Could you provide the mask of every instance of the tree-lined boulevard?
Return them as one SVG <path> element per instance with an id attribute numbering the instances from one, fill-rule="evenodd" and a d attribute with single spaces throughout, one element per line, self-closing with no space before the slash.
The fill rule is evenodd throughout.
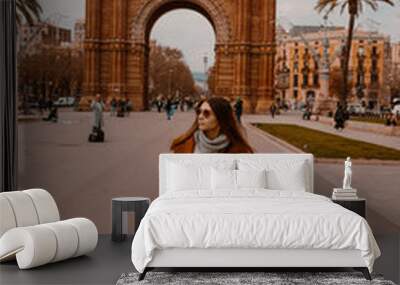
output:
<path id="1" fill-rule="evenodd" d="M 93 121 L 92 113 L 73 111 L 61 111 L 58 124 L 40 121 L 24 122 L 19 123 L 19 188 L 34 187 L 42 187 L 48 189 L 59 203 L 61 214 L 64 218 L 79 216 L 86 216 L 92 219 L 103 233 L 110 232 L 111 218 L 111 198 L 118 196 L 147 196 L 154 200 L 158 194 L 158 155 L 169 151 L 169 145 L 174 138 L 189 128 L 194 118 L 194 112 L 177 112 L 171 121 L 167 121 L 165 113 L 149 112 L 136 112 L 125 118 L 111 117 L 106 112 L 105 117 L 106 143 L 102 144 L 91 144 L 87 142 L 87 137 Z M 368 199 L 368 220 L 375 231 L 379 233 L 398 232 L 400 228 L 399 192 L 398 192 L 400 164 L 359 164 L 355 160 L 353 186 L 358 189 L 359 195 Z M 315 192 L 330 197 L 333 187 L 340 186 L 343 176 L 343 163 L 315 163 Z M 257 152 L 268 153 L 288 153 L 293 151 L 252 127 L 246 127 L 246 132 L 250 142 Z M 245 126 L 250 122 L 272 122 L 271 118 L 247 115 L 243 118 Z M 279 120 L 289 122 L 294 119 L 289 115 L 282 115 Z"/>

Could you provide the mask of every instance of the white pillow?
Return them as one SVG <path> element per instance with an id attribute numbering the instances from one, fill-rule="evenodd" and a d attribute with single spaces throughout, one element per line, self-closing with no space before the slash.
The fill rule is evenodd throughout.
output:
<path id="1" fill-rule="evenodd" d="M 212 168 L 211 173 L 211 190 L 239 190 L 242 188 L 266 188 L 267 183 L 266 178 L 266 171 L 264 170 L 245 171 L 241 170 L 230 170 L 218 169 Z"/>
<path id="2" fill-rule="evenodd" d="M 225 189 L 232 190 L 236 190 L 236 170 L 222 169 L 217 169 L 213 167 L 212 169 L 211 167 L 211 188 L 212 190 Z"/>
<path id="3" fill-rule="evenodd" d="M 236 170 L 236 175 L 237 187 L 238 189 L 243 188 L 267 188 L 267 171 L 264 169 L 260 170 Z"/>
<path id="4" fill-rule="evenodd" d="M 218 160 L 214 161 L 210 160 L 193 160 L 188 159 L 184 160 L 180 160 L 168 161 L 166 166 L 167 175 L 166 184 L 167 191 L 174 191 L 197 190 L 211 190 L 211 167 L 219 169 L 234 169 L 236 164 L 235 160 Z"/>
<path id="5" fill-rule="evenodd" d="M 308 183 L 308 170 L 307 166 L 306 161 L 302 160 L 248 160 L 238 159 L 238 170 L 261 170 L 265 169 L 267 174 L 267 188 L 275 190 L 302 191 L 306 191 Z"/>
<path id="6" fill-rule="evenodd" d="M 283 171 L 276 169 L 269 170 L 267 173 L 268 189 L 280 190 L 297 191 L 301 191 L 305 192 L 307 186 L 304 168 L 304 165 L 297 165 L 297 167 Z"/>
<path id="7" fill-rule="evenodd" d="M 174 163 L 170 163 L 168 170 L 169 173 L 167 189 L 171 191 L 181 191 L 198 189 L 199 190 L 210 189 L 210 172 L 211 168 L 204 166 L 192 166 L 188 167 L 183 165 Z"/>

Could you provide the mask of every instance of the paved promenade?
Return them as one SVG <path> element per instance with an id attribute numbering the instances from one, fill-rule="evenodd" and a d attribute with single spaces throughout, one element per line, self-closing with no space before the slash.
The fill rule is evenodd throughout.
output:
<path id="1" fill-rule="evenodd" d="M 289 124 L 293 124 L 317 130 L 348 138 L 367 142 L 392 148 L 400 150 L 400 137 L 396 136 L 387 136 L 382 134 L 367 132 L 363 131 L 353 130 L 346 128 L 342 131 L 338 131 L 332 126 L 328 125 L 324 123 L 313 121 L 307 121 L 302 119 L 302 113 L 298 112 L 291 112 L 287 113 L 282 113 L 282 115 L 276 116 L 273 120 L 270 115 L 248 115 L 244 117 L 244 121 L 248 123 L 266 123 Z"/>
<path id="2" fill-rule="evenodd" d="M 99 228 L 100 233 L 109 233 L 111 229 L 111 198 L 121 196 L 145 196 L 155 199 L 158 194 L 158 155 L 169 151 L 169 146 L 173 138 L 187 130 L 193 122 L 194 114 L 178 112 L 171 121 L 167 121 L 164 113 L 132 113 L 126 118 L 110 117 L 108 112 L 105 116 L 106 143 L 102 144 L 89 144 L 87 139 L 92 123 L 92 114 L 61 111 L 59 122 L 55 124 L 41 121 L 19 123 L 19 166 L 20 188 L 42 187 L 49 190 L 57 201 L 63 219 L 80 216 L 87 217 L 93 220 Z M 359 190 L 359 195 L 368 199 L 368 220 L 376 233 L 400 232 L 400 195 L 399 191 L 400 179 L 400 165 L 354 165 L 353 186 Z M 329 196 L 333 187 L 340 186 L 343 175 L 343 166 L 335 163 L 315 163 L 315 192 Z M 287 153 L 293 151 L 270 139 L 261 132 L 253 128 L 246 128 L 248 139 L 257 152 L 270 153 Z M 270 121 L 269 117 L 245 116 L 243 121 Z M 295 117 L 285 118 L 280 116 L 279 120 L 295 121 Z"/>

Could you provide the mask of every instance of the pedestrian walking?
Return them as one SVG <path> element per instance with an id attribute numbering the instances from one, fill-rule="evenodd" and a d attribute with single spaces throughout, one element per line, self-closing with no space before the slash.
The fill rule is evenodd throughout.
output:
<path id="1" fill-rule="evenodd" d="M 167 120 L 171 120 L 173 115 L 173 103 L 171 98 L 169 97 L 168 97 L 165 104 L 165 109 L 167 116 Z"/>
<path id="2" fill-rule="evenodd" d="M 161 99 L 157 99 L 156 101 L 156 105 L 158 113 L 161 113 L 163 105 L 163 103 Z"/>
<path id="3" fill-rule="evenodd" d="M 336 130 L 343 130 L 345 127 L 346 116 L 345 111 L 341 104 L 338 104 L 337 109 L 334 115 L 335 126 L 334 126 Z"/>
<path id="4" fill-rule="evenodd" d="M 392 114 L 393 113 L 388 113 L 385 117 L 385 125 L 388 126 L 397 126 L 398 122 L 399 122 L 396 115 Z"/>
<path id="5" fill-rule="evenodd" d="M 303 120 L 310 120 L 311 118 L 312 113 L 312 109 L 310 105 L 308 104 L 307 103 L 305 110 L 303 114 Z"/>
<path id="6" fill-rule="evenodd" d="M 93 112 L 94 117 L 94 121 L 92 131 L 90 135 L 89 136 L 89 141 L 92 142 L 104 142 L 104 130 L 103 132 L 102 128 L 104 125 L 103 116 L 103 112 L 105 107 L 100 94 L 96 94 L 95 99 L 91 104 L 91 108 Z"/>
<path id="7" fill-rule="evenodd" d="M 275 103 L 276 102 L 273 102 L 270 108 L 270 112 L 273 119 L 274 119 L 277 109 L 277 107 Z"/>
<path id="8" fill-rule="evenodd" d="M 193 100 L 190 98 L 186 99 L 187 111 L 188 109 L 188 111 L 192 109 L 194 104 Z"/>
<path id="9" fill-rule="evenodd" d="M 238 96 L 234 106 L 235 113 L 237 121 L 241 124 L 241 118 L 243 111 L 243 102 L 241 98 L 239 97 Z"/>
<path id="10" fill-rule="evenodd" d="M 131 100 L 127 97 L 125 99 L 125 112 L 129 118 L 130 113 L 132 110 L 132 104 Z"/>
<path id="11" fill-rule="evenodd" d="M 95 100 L 92 102 L 91 107 L 92 110 L 94 115 L 94 122 L 93 127 L 95 127 L 97 129 L 102 129 L 104 122 L 103 120 L 104 104 L 101 99 L 101 95 L 100 94 L 96 94 Z"/>
<path id="12" fill-rule="evenodd" d="M 170 148 L 174 153 L 253 153 L 254 151 L 245 138 L 243 131 L 235 119 L 235 114 L 229 101 L 221 97 L 213 97 L 208 99 L 204 99 L 200 101 L 196 109 L 196 118 L 191 128 L 185 133 L 174 140 Z"/>
<path id="13" fill-rule="evenodd" d="M 173 98 L 172 102 L 172 106 L 171 119 L 177 111 L 178 110 L 179 102 L 179 98 Z"/>
<path id="14" fill-rule="evenodd" d="M 110 115 L 112 116 L 116 116 L 117 105 L 117 101 L 115 97 L 113 97 L 110 103 L 111 107 L 111 111 Z"/>
<path id="15" fill-rule="evenodd" d="M 125 115 L 125 100 L 122 98 L 121 97 L 118 101 L 117 113 L 117 117 L 124 117 Z"/>
<path id="16" fill-rule="evenodd" d="M 54 104 L 53 103 L 50 98 L 48 103 L 49 113 L 47 117 L 48 118 L 43 118 L 43 121 L 50 121 L 55 123 L 58 122 L 58 107 Z"/>

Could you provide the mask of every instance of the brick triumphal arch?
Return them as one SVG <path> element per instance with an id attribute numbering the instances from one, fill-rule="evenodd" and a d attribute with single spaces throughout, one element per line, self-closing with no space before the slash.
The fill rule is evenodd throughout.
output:
<path id="1" fill-rule="evenodd" d="M 92 0 L 86 0 L 86 20 L 84 94 L 81 104 L 87 103 L 97 92 L 106 98 L 124 96 L 129 96 L 133 103 L 135 110 L 146 110 L 148 106 L 147 97 L 147 77 L 149 46 L 149 35 L 152 27 L 158 18 L 168 11 L 180 8 L 187 8 L 195 10 L 205 16 L 213 26 L 216 35 L 215 58 L 215 95 L 231 97 L 241 96 L 244 100 L 246 111 L 264 112 L 272 102 L 274 78 L 275 30 L 276 0 Z"/>

